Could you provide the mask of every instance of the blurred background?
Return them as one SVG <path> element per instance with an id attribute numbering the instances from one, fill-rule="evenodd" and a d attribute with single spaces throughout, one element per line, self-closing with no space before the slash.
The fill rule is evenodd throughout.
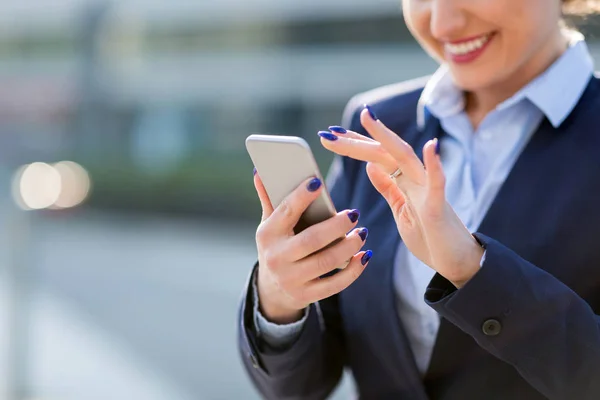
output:
<path id="1" fill-rule="evenodd" d="M 0 333 L 0 400 L 143 399 L 259 399 L 240 364 L 236 347 L 236 312 L 240 293 L 257 254 L 252 240 L 260 212 L 252 184 L 252 166 L 243 144 L 248 133 L 300 135 L 310 143 L 324 172 L 332 159 L 318 144 L 316 132 L 339 122 L 345 104 L 352 95 L 375 87 L 432 73 L 436 66 L 418 47 L 403 24 L 399 0 L 206 0 L 194 1 L 122 0 L 113 2 L 85 0 L 4 0 L 0 5 Z M 597 21 L 590 18 L 582 22 L 596 60 L 600 55 Z M 347 377 L 333 398 L 346 399 L 353 387 Z"/>

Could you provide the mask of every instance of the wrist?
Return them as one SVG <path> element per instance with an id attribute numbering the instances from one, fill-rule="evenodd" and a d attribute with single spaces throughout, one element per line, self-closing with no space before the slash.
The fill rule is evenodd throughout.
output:
<path id="1" fill-rule="evenodd" d="M 461 275 L 449 281 L 458 289 L 464 287 L 475 275 L 481 269 L 481 261 L 484 254 L 485 250 L 477 240 L 472 235 L 472 240 L 471 240 L 467 250 L 465 252 L 466 256 L 464 260 L 464 266 L 463 264 L 464 271 Z"/>
<path id="2" fill-rule="evenodd" d="M 271 305 L 267 302 L 260 300 L 259 303 L 259 310 L 262 316 L 268 321 L 275 324 L 280 325 L 285 325 L 293 323 L 298 321 L 302 319 L 303 314 L 303 310 L 293 309 L 288 309 L 281 307 Z"/>
<path id="3" fill-rule="evenodd" d="M 294 308 L 285 306 L 285 302 L 282 295 L 277 288 L 273 288 L 265 282 L 261 282 L 260 269 L 256 283 L 259 313 L 268 321 L 279 325 L 283 325 L 293 323 L 299 321 L 303 315 L 303 309 Z"/>

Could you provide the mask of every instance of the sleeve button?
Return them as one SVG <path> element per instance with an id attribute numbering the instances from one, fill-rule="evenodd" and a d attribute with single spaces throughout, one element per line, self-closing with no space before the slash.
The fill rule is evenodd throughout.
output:
<path id="1" fill-rule="evenodd" d="M 502 327 L 502 326 L 499 321 L 498 321 L 494 319 L 490 319 L 488 320 L 487 320 L 483 323 L 482 328 L 483 333 L 487 336 L 496 336 L 501 333 Z"/>

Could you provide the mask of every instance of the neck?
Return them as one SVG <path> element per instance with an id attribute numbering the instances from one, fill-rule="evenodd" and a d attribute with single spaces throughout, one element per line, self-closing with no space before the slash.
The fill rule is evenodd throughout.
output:
<path id="1" fill-rule="evenodd" d="M 488 113 L 494 110 L 498 105 L 512 96 L 531 81 L 543 72 L 558 59 L 567 48 L 567 39 L 560 29 L 556 34 L 555 40 L 547 40 L 548 45 L 541 49 L 521 68 L 516 71 L 507 79 L 480 90 L 465 92 L 465 110 L 475 130 Z"/>

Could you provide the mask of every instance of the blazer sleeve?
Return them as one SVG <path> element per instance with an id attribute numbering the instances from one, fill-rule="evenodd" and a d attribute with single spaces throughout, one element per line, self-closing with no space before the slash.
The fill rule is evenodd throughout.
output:
<path id="1" fill-rule="evenodd" d="M 514 366 L 523 378 L 538 391 L 550 399 L 567 399 L 590 400 L 600 398 L 600 319 L 586 302 L 567 286 L 550 274 L 523 259 L 502 244 L 481 234 L 474 234 L 486 250 L 486 256 L 482 268 L 464 287 L 458 290 L 448 281 L 439 275 L 434 276 L 425 294 L 425 301 L 442 316 L 473 337 L 481 347 L 500 359 Z"/>
<path id="2" fill-rule="evenodd" d="M 253 297 L 250 277 L 242 298 L 238 322 L 238 345 L 243 363 L 251 379 L 265 399 L 325 399 L 339 383 L 345 362 L 345 345 L 342 322 L 337 295 L 331 297 L 310 305 L 308 315 L 299 337 L 290 345 L 284 348 L 272 348 L 256 334 L 253 319 Z M 359 163 L 347 158 L 335 157 L 326 182 L 334 203 L 339 210 L 347 203 L 352 195 L 354 177 L 359 168 Z M 351 128 L 358 120 L 357 108 L 350 102 L 346 109 L 342 123 Z"/>

